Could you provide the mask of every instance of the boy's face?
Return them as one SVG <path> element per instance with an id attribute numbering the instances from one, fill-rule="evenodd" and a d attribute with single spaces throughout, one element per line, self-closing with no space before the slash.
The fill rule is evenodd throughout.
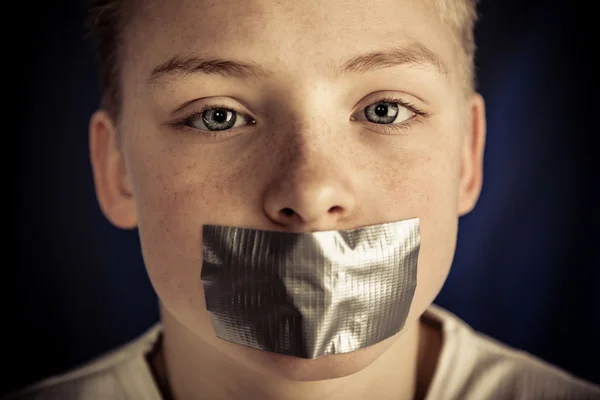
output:
<path id="1" fill-rule="evenodd" d="M 180 0 L 146 4 L 135 10 L 135 17 L 125 33 L 125 55 L 122 70 L 123 107 L 117 135 L 104 113 L 96 113 L 91 122 L 92 155 L 99 200 L 106 215 L 118 227 L 139 227 L 145 265 L 166 312 L 199 337 L 200 341 L 256 369 L 299 379 L 323 379 L 334 372 L 337 377 L 362 369 L 380 355 L 399 335 L 355 354 L 330 356 L 315 361 L 293 360 L 289 363 L 309 363 L 301 378 L 295 375 L 297 368 L 272 367 L 254 357 L 260 352 L 216 339 L 207 315 L 200 275 L 202 255 L 202 224 L 212 224 L 286 231 L 340 230 L 416 217 L 421 218 L 421 243 L 417 287 L 407 325 L 414 323 L 433 300 L 445 281 L 454 254 L 458 216 L 469 211 L 475 204 L 481 185 L 484 121 L 482 100 L 477 95 L 465 100 L 460 67 L 462 61 L 447 29 L 439 24 L 435 13 L 419 0 L 335 1 L 208 1 Z M 188 61 L 169 65 L 194 66 L 193 57 L 240 61 L 258 69 L 233 68 L 231 63 L 213 63 L 194 71 L 155 69 L 175 57 Z M 397 51 L 349 65 L 346 61 L 371 52 L 387 52 Z M 201 113 L 180 130 L 171 124 L 195 112 Z M 220 106 L 222 111 L 202 114 L 204 106 Z M 237 120 L 231 124 L 226 118 L 235 115 Z M 230 130 L 208 130 L 232 126 Z"/>

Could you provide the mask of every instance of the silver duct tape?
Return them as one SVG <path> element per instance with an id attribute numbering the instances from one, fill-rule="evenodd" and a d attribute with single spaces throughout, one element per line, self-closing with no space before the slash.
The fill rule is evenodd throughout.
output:
<path id="1" fill-rule="evenodd" d="M 279 232 L 211 225 L 203 225 L 203 263 L 201 275 L 207 306 L 217 337 L 235 343 L 270 352 L 311 359 L 325 355 L 351 352 L 379 343 L 402 330 L 411 305 L 417 282 L 417 264 L 420 245 L 419 218 L 342 231 L 327 231 L 304 233 Z"/>

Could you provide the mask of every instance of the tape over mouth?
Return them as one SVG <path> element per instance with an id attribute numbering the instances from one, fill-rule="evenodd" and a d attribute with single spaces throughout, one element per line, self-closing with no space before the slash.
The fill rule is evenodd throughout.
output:
<path id="1" fill-rule="evenodd" d="M 418 218 L 340 231 L 324 231 L 303 233 L 281 232 L 214 225 L 203 225 L 203 261 L 201 277 L 205 293 L 206 303 L 216 336 L 224 340 L 264 351 L 303 358 L 313 359 L 325 355 L 347 353 L 374 345 L 398 333 L 405 324 L 417 284 L 417 268 L 420 245 L 420 226 Z"/>

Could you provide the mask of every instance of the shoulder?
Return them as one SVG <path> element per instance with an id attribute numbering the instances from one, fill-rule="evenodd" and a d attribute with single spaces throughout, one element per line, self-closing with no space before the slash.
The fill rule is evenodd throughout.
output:
<path id="1" fill-rule="evenodd" d="M 430 388 L 429 398 L 458 399 L 468 400 L 473 399 L 481 400 L 488 399 L 574 399 L 578 400 L 593 399 L 600 399 L 600 387 L 596 385 L 582 380 L 526 352 L 512 348 L 474 330 L 456 316 L 436 306 L 432 306 L 423 316 L 441 323 L 444 338 L 444 342 L 435 375 Z"/>
<path id="2" fill-rule="evenodd" d="M 145 360 L 145 356 L 153 347 L 161 331 L 160 325 L 156 325 L 135 340 L 127 344 L 67 373 L 46 379 L 7 396 L 4 400 L 21 400 L 96 399 L 112 399 L 119 400 L 143 398 L 158 398 L 158 392 L 153 384 L 152 376 Z"/>

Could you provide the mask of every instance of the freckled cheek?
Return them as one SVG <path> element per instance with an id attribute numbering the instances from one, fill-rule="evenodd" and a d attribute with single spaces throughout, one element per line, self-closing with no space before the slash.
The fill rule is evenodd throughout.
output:
<path id="1" fill-rule="evenodd" d="M 420 178 L 418 199 L 420 203 L 417 207 L 421 220 L 421 247 L 419 257 L 417 291 L 415 295 L 415 312 L 420 313 L 436 296 L 444 283 L 450 268 L 455 250 L 458 218 L 457 207 L 458 185 L 458 172 L 456 168 L 446 163 L 429 163 L 424 166 L 426 173 Z"/>
<path id="2" fill-rule="evenodd" d="M 196 296 L 200 289 L 200 276 L 202 249 L 202 225 L 211 209 L 210 192 L 205 190 L 204 182 L 195 175 L 180 173 L 176 174 L 169 168 L 159 168 L 157 173 L 155 167 L 145 171 L 141 170 L 135 180 L 139 182 L 136 192 L 136 200 L 138 207 L 138 224 L 143 256 L 150 278 L 161 299 L 168 298 L 185 302 L 186 296 Z M 185 167 L 178 170 L 185 171 Z"/>

